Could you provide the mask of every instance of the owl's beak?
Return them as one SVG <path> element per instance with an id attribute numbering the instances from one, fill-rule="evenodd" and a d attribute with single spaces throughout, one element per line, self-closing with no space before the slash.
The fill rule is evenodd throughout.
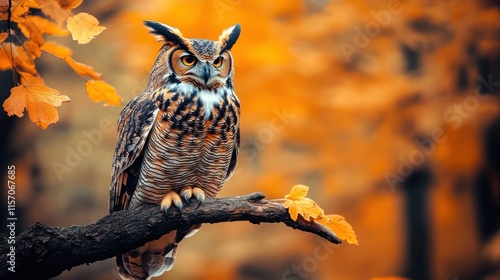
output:
<path id="1" fill-rule="evenodd" d="M 211 76 L 211 71 L 210 66 L 208 62 L 205 62 L 202 69 L 202 77 L 205 83 L 206 84 L 207 84 Z"/>

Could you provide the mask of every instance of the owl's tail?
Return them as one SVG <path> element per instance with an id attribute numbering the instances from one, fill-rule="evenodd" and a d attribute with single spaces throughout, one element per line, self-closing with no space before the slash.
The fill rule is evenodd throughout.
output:
<path id="1" fill-rule="evenodd" d="M 159 276 L 165 272 L 171 270 L 174 264 L 178 243 L 184 238 L 192 236 L 200 229 L 201 225 L 195 225 L 189 228 L 185 228 L 163 235 L 160 239 L 149 242 L 140 247 L 117 256 L 116 261 L 119 273 L 122 278 L 128 280 L 150 279 Z"/>
<path id="2" fill-rule="evenodd" d="M 172 231 L 157 240 L 146 243 L 145 245 L 117 256 L 116 261 L 119 273 L 122 278 L 128 280 L 150 279 L 160 275 L 172 268 L 175 260 L 177 247 L 176 236 L 176 231 Z"/>

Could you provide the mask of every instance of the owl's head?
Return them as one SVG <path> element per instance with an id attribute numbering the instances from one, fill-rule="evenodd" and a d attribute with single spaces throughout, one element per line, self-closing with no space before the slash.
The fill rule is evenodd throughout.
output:
<path id="1" fill-rule="evenodd" d="M 203 39 L 197 39 L 185 38 L 178 29 L 169 26 L 155 21 L 145 21 L 144 24 L 149 28 L 151 33 L 160 41 L 165 42 L 153 68 L 152 77 L 156 69 L 160 77 L 154 77 L 157 79 L 165 79 L 169 83 L 177 82 L 189 83 L 201 89 L 205 89 L 212 90 L 232 83 L 233 75 L 233 62 L 230 50 L 238 38 L 240 33 L 240 25 L 237 24 L 223 31 L 218 40 L 214 41 Z"/>

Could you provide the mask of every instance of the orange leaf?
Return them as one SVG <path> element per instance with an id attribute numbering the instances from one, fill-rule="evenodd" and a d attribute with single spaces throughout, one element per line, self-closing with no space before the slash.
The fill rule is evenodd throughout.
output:
<path id="1" fill-rule="evenodd" d="M 30 77 L 24 81 L 24 83 L 11 89 L 11 94 L 3 104 L 3 107 L 9 116 L 14 115 L 21 117 L 24 115 L 25 108 L 28 112 L 30 120 L 43 129 L 47 128 L 49 124 L 56 123 L 59 119 L 58 113 L 56 107 L 60 107 L 63 102 L 67 102 L 70 100 L 67 96 L 61 95 L 60 96 L 57 90 L 47 87 L 44 83 L 43 79 L 39 77 Z"/>
<path id="2" fill-rule="evenodd" d="M 410 280 L 409 278 L 405 278 L 396 276 L 388 276 L 384 277 L 378 277 L 372 278 L 369 280 Z"/>
<path id="3" fill-rule="evenodd" d="M 70 15 L 70 11 L 66 10 L 63 9 L 59 3 L 55 0 L 46 0 L 42 1 L 38 1 L 40 5 L 41 9 L 44 14 L 48 16 L 56 22 L 57 24 L 62 25 L 62 24 Z"/>
<path id="4" fill-rule="evenodd" d="M 345 240 L 350 244 L 359 245 L 354 231 L 351 225 L 345 221 L 345 218 L 339 215 L 324 215 L 314 221 L 322 224 L 326 226 L 336 234 L 340 239 Z"/>
<path id="5" fill-rule="evenodd" d="M 99 80 L 102 79 L 102 75 L 94 70 L 92 67 L 82 63 L 80 63 L 76 61 L 70 57 L 67 57 L 64 59 L 69 66 L 79 75 L 83 78 L 86 76 L 88 76 L 95 80 Z"/>
<path id="6" fill-rule="evenodd" d="M 102 32 L 106 28 L 99 25 L 99 21 L 93 16 L 87 13 L 80 13 L 76 15 L 69 17 L 67 21 L 67 26 L 68 30 L 72 33 L 72 38 L 80 44 L 85 44 L 91 41 L 94 37 Z"/>
<path id="7" fill-rule="evenodd" d="M 46 42 L 45 44 L 41 46 L 41 50 L 51 54 L 59 58 L 64 59 L 71 56 L 72 54 L 72 50 L 62 45 L 60 45 L 54 42 Z"/>
<path id="8" fill-rule="evenodd" d="M 8 33 L 6 32 L 2 33 L 0 33 L 0 43 L 1 43 L 7 39 L 8 37 Z"/>
<path id="9" fill-rule="evenodd" d="M 23 35 L 39 45 L 43 45 L 44 41 L 42 33 L 37 27 L 35 23 L 31 20 L 25 20 L 27 21 L 18 24 L 19 29 L 20 29 L 23 34 Z"/>
<path id="10" fill-rule="evenodd" d="M 74 9 L 75 8 L 81 5 L 81 4 L 83 0 L 60 0 L 58 1 L 61 7 L 62 8 L 68 10 Z"/>
<path id="11" fill-rule="evenodd" d="M 37 76 L 38 74 L 36 70 L 35 65 L 32 58 L 28 53 L 24 46 L 15 46 L 11 47 L 10 43 L 2 43 L 0 49 L 0 70 L 6 70 L 12 68 L 12 60 L 13 60 L 16 71 L 22 74 L 28 74 L 28 76 Z"/>
<path id="12" fill-rule="evenodd" d="M 27 16 L 26 20 L 33 23 L 41 33 L 51 35 L 64 36 L 69 34 L 69 31 L 61 29 L 62 28 L 50 20 L 37 16 Z"/>
<path id="13" fill-rule="evenodd" d="M 92 101 L 97 102 L 104 101 L 106 106 L 109 105 L 115 106 L 119 106 L 122 99 L 117 93 L 115 88 L 105 82 L 101 80 L 97 81 L 93 80 L 86 81 L 86 90 L 89 97 Z"/>
<path id="14" fill-rule="evenodd" d="M 23 22 L 25 17 L 29 10 L 29 6 L 24 3 L 25 2 L 20 2 L 19 4 L 12 7 L 11 12 L 11 21 L 16 22 Z"/>

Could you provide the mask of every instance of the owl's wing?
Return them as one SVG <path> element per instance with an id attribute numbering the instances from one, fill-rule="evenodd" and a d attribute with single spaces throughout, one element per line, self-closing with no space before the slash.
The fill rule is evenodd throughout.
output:
<path id="1" fill-rule="evenodd" d="M 147 142 L 149 134 L 156 118 L 159 108 L 149 94 L 143 93 L 132 100 L 123 110 L 120 115 L 118 122 L 118 135 L 117 144 L 114 155 L 112 171 L 112 178 L 110 188 L 110 196 L 109 211 L 110 213 L 121 210 L 126 209 L 135 190 L 137 183 L 141 166 L 143 160 L 144 148 Z"/>

